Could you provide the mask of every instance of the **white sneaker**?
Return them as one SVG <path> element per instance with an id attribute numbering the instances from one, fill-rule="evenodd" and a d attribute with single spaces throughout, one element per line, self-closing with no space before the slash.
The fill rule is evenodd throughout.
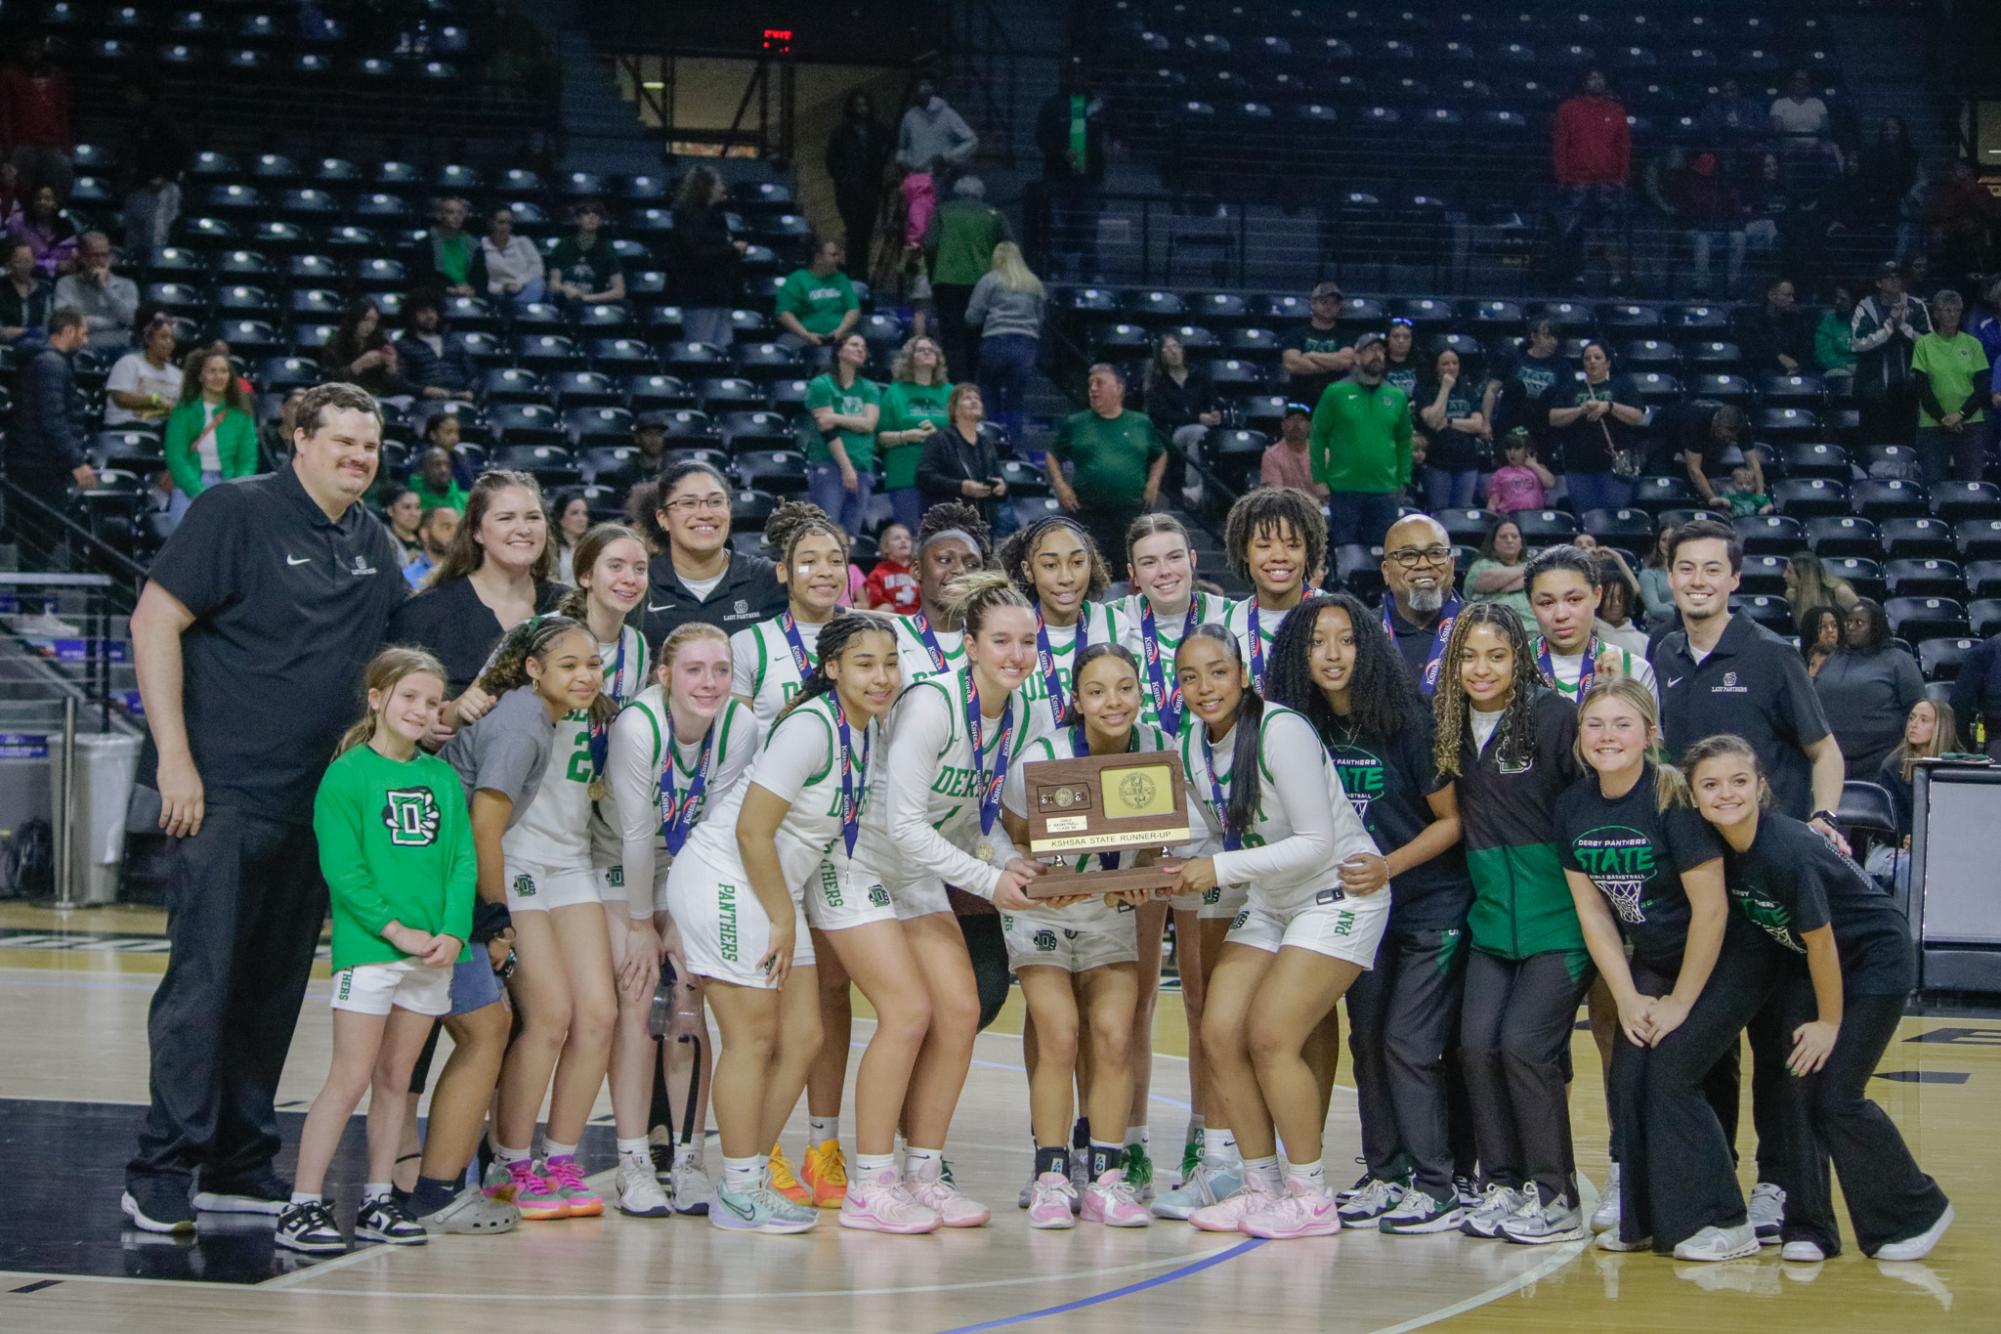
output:
<path id="1" fill-rule="evenodd" d="M 1535 1205 L 1538 1197 L 1531 1192 L 1528 1206 L 1502 1222 L 1501 1235 L 1506 1241 L 1530 1245 L 1560 1243 L 1580 1240 L 1586 1235 L 1585 1222 L 1577 1208 L 1559 1197 L 1539 1206 Z"/>
<path id="2" fill-rule="evenodd" d="M 1467 1234 L 1489 1239 L 1497 1237 L 1500 1233 L 1501 1223 L 1524 1208 L 1525 1198 L 1521 1191 L 1497 1183 L 1489 1185 L 1479 1207 L 1471 1212 L 1460 1225 L 1460 1230 Z"/>
<path id="3" fill-rule="evenodd" d="M 621 1154 L 616 1177 L 617 1207 L 627 1216 L 652 1218 L 668 1217 L 671 1212 L 667 1196 L 656 1179 L 650 1159 L 644 1156 Z"/>
<path id="4" fill-rule="evenodd" d="M 1222 1202 L 1244 1189 L 1244 1177 L 1240 1163 L 1220 1168 L 1205 1160 L 1196 1166 L 1182 1185 L 1157 1197 L 1151 1206 L 1153 1216 L 1164 1219 L 1187 1220 L 1199 1209 Z"/>
<path id="5" fill-rule="evenodd" d="M 707 1216 L 714 1199 L 714 1187 L 701 1159 L 691 1153 L 685 1156 L 677 1156 L 668 1175 L 673 1210 L 681 1215 Z"/>
<path id="6" fill-rule="evenodd" d="M 1761 1245 L 1775 1245 L 1781 1242 L 1780 1232 L 1783 1225 L 1787 1192 L 1773 1183 L 1757 1182 L 1747 1203 L 1747 1221 L 1753 1226 Z"/>
<path id="7" fill-rule="evenodd" d="M 914 1176 L 905 1181 L 912 1199 L 937 1214 L 943 1226 L 949 1228 L 970 1228 L 983 1226 L 991 1219 L 990 1209 L 966 1197 L 940 1175 Z"/>
<path id="8" fill-rule="evenodd" d="M 1618 1230 L 1615 1226 L 1612 1230 L 1598 1233 L 1594 1241 L 1598 1250 L 1615 1253 L 1636 1252 L 1650 1250 L 1652 1246 L 1651 1236 L 1629 1241 L 1622 1240 Z M 1703 1258 L 1701 1257 L 1682 1257 L 1679 1248 L 1676 1249 L 1677 1258 Z"/>
<path id="9" fill-rule="evenodd" d="M 1760 1247 L 1754 1230 L 1748 1222 L 1730 1227 L 1707 1226 L 1675 1246 L 1674 1259 L 1681 1261 L 1720 1262 L 1744 1258 L 1758 1254 Z"/>
<path id="10" fill-rule="evenodd" d="M 1389 1213 L 1404 1196 L 1406 1189 L 1405 1182 L 1372 1178 L 1346 1200 L 1338 1203 L 1339 1218 L 1344 1225 L 1356 1225 L 1376 1220 Z"/>
<path id="11" fill-rule="evenodd" d="M 1187 1220 L 1202 1231 L 1234 1233 L 1243 1231 L 1243 1221 L 1252 1214 L 1263 1212 L 1277 1203 L 1279 1194 L 1257 1177 L 1246 1174 L 1241 1189 L 1219 1202 L 1194 1211 Z"/>
<path id="12" fill-rule="evenodd" d="M 1615 1162 L 1610 1168 L 1607 1181 L 1598 1206 L 1591 1215 L 1590 1227 L 1593 1232 L 1598 1233 L 1617 1230 L 1621 1221 L 1620 1180 L 1621 1166 Z"/>
<path id="13" fill-rule="evenodd" d="M 1914 1237 L 1884 1245 L 1878 1249 L 1873 1258 L 1879 1261 L 1902 1262 L 1922 1260 L 1932 1250 L 1955 1218 L 1953 1207 L 1948 1203 L 1940 1216 L 1928 1229 Z"/>
<path id="14" fill-rule="evenodd" d="M 1825 1261 L 1826 1255 L 1818 1243 L 1808 1240 L 1797 1240 L 1783 1243 L 1779 1257 L 1784 1261 L 1807 1263 L 1819 1263 Z"/>
<path id="15" fill-rule="evenodd" d="M 13 631 L 24 638 L 39 639 L 77 638 L 82 636 L 82 628 L 62 620 L 53 613 L 46 610 L 31 617 L 22 617 L 14 622 Z"/>

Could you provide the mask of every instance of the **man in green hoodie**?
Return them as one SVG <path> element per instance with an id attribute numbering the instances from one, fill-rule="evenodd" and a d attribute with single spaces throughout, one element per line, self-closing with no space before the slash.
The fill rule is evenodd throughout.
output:
<path id="1" fill-rule="evenodd" d="M 991 269 L 994 246 L 1012 238 L 1004 215 L 984 201 L 984 185 L 976 175 L 962 175 L 952 184 L 952 198 L 942 203 L 933 214 L 924 236 L 924 248 L 931 261 L 931 282 L 948 369 L 958 382 L 972 381 L 977 342 L 968 325 L 967 312 L 974 285 Z"/>
<path id="2" fill-rule="evenodd" d="M 1355 366 L 1351 377 L 1328 386 L 1314 410 L 1309 448 L 1313 479 L 1328 489 L 1330 549 L 1345 545 L 1373 546 L 1380 543 L 1397 516 L 1398 498 L 1412 477 L 1412 423 L 1409 399 L 1401 390 L 1383 381 L 1386 357 L 1384 336 L 1372 331 L 1355 340 Z"/>

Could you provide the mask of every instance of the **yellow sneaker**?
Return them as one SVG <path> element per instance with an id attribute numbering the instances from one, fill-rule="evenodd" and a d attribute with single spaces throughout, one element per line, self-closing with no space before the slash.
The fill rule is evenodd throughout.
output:
<path id="1" fill-rule="evenodd" d="M 812 1192 L 800 1183 L 783 1153 L 780 1145 L 774 1144 L 770 1157 L 770 1185 L 772 1189 L 789 1201 L 797 1205 L 810 1207 L 813 1202 Z"/>
<path id="2" fill-rule="evenodd" d="M 823 1209 L 839 1209 L 846 1198 L 847 1180 L 843 1152 L 837 1140 L 829 1139 L 817 1146 L 809 1146 L 804 1157 L 801 1177 L 804 1185 L 811 1188 L 811 1202 L 815 1207 Z"/>

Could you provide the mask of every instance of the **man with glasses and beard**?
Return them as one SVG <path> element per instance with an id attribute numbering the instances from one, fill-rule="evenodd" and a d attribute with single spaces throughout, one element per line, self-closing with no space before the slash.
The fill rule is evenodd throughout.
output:
<path id="1" fill-rule="evenodd" d="M 1385 536 L 1381 569 L 1386 585 L 1383 612 L 1385 626 L 1426 696 L 1431 694 L 1437 682 L 1438 663 L 1460 603 L 1454 590 L 1455 560 L 1448 533 L 1439 522 L 1427 515 L 1409 515 L 1392 525 Z"/>

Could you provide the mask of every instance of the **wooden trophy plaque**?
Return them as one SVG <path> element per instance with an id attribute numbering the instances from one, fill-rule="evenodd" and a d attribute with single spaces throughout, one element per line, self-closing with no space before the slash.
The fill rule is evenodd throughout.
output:
<path id="1" fill-rule="evenodd" d="M 1063 857 L 1065 868 L 1044 873 L 1024 886 L 1027 896 L 1038 899 L 1168 888 L 1175 882 L 1177 867 L 1159 864 L 1126 869 L 1074 868 L 1079 858 L 1104 852 L 1161 850 L 1188 842 L 1191 834 L 1186 812 L 1185 779 L 1172 751 L 1152 751 L 1028 763 L 1023 769 L 1031 856 L 1042 859 Z"/>

